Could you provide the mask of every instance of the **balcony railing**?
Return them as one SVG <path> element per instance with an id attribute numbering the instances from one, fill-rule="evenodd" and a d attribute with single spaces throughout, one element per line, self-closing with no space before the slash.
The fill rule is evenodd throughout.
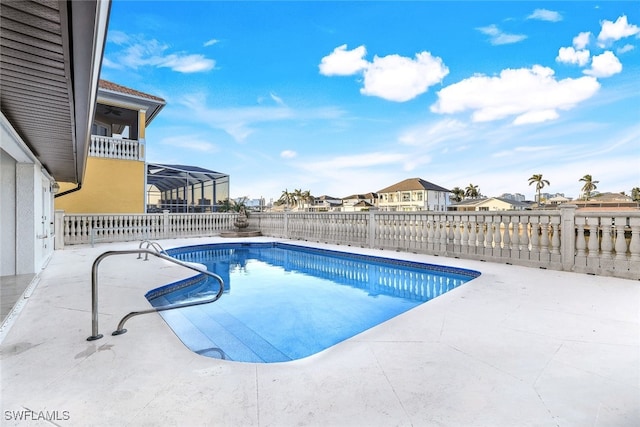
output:
<path id="1" fill-rule="evenodd" d="M 486 212 L 385 212 L 291 213 L 252 213 L 249 218 L 250 228 L 261 231 L 263 235 L 281 238 L 461 258 L 640 280 L 640 211 L 588 211 L 576 210 L 575 206 L 566 206 L 558 210 Z M 63 237 L 56 232 L 57 248 L 65 244 L 90 243 L 91 228 L 99 228 L 101 241 L 119 241 L 146 238 L 155 239 L 215 235 L 225 230 L 232 230 L 235 214 L 210 213 L 196 214 L 86 215 L 67 215 L 57 212 L 56 230 L 63 230 Z"/>
<path id="2" fill-rule="evenodd" d="M 93 135 L 91 137 L 91 144 L 89 150 L 89 156 L 103 158 L 144 161 L 144 145 L 135 140 L 124 139 Z"/>

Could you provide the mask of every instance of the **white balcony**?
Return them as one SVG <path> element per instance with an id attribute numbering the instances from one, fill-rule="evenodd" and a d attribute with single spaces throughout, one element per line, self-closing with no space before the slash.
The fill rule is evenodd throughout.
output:
<path id="1" fill-rule="evenodd" d="M 93 157 L 128 160 L 144 161 L 144 144 L 137 140 L 133 140 L 93 135 L 92 134 L 89 152 L 89 156 Z"/>

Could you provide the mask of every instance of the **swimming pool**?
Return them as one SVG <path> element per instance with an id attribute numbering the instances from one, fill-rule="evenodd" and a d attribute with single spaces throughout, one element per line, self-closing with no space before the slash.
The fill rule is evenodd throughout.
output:
<path id="1" fill-rule="evenodd" d="M 224 295 L 215 303 L 161 312 L 164 319 L 186 346 L 193 351 L 206 356 L 244 362 L 281 362 L 303 358 L 321 351 L 415 307 L 480 275 L 477 271 L 306 247 L 282 243 L 227 243 L 178 248 L 168 251 L 171 256 L 184 261 L 201 263 L 225 280 Z M 154 307 L 203 298 L 218 291 L 218 283 L 197 277 L 171 284 L 148 292 L 146 297 Z"/>

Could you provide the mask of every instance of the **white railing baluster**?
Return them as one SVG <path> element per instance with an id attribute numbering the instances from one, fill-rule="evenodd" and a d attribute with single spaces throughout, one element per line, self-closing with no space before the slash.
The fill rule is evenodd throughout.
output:
<path id="1" fill-rule="evenodd" d="M 631 234 L 629 246 L 630 258 L 630 262 L 637 267 L 640 263 L 640 217 L 633 217 L 629 219 L 630 224 Z"/>
<path id="2" fill-rule="evenodd" d="M 550 252 L 549 247 L 549 218 L 546 214 L 540 217 L 540 260 L 543 261 L 548 262 L 550 258 L 549 256 Z"/>
<path id="3" fill-rule="evenodd" d="M 630 269 L 629 259 L 625 234 L 627 227 L 627 218 L 623 216 L 617 216 L 615 219 L 615 243 L 614 247 L 615 253 L 613 262 L 615 273 L 620 272 L 627 273 Z"/>
<path id="4" fill-rule="evenodd" d="M 89 151 L 89 156 L 93 157 L 119 159 L 130 160 L 144 160 L 144 157 L 141 153 L 141 144 L 136 140 L 122 139 L 102 136 L 92 135 Z"/>
<path id="5" fill-rule="evenodd" d="M 468 252 L 470 254 L 477 254 L 477 238 L 478 220 L 476 215 L 469 215 L 469 227 L 470 227 L 469 231 Z"/>
<path id="6" fill-rule="evenodd" d="M 510 258 L 515 259 L 519 259 L 520 245 L 520 216 L 516 215 L 511 217 L 510 221 L 512 225 L 511 243 L 511 247 L 512 251 L 510 257 Z"/>

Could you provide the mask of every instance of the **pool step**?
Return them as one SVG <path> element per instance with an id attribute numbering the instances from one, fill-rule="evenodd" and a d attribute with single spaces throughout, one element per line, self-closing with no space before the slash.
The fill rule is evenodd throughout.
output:
<path id="1" fill-rule="evenodd" d="M 287 361 L 292 359 L 279 351 L 264 339 L 223 309 L 209 305 L 197 306 L 162 313 L 163 317 L 188 348 L 195 352 L 210 357 L 251 362 L 268 362 Z M 207 330 L 200 329 L 195 325 L 200 325 Z"/>

